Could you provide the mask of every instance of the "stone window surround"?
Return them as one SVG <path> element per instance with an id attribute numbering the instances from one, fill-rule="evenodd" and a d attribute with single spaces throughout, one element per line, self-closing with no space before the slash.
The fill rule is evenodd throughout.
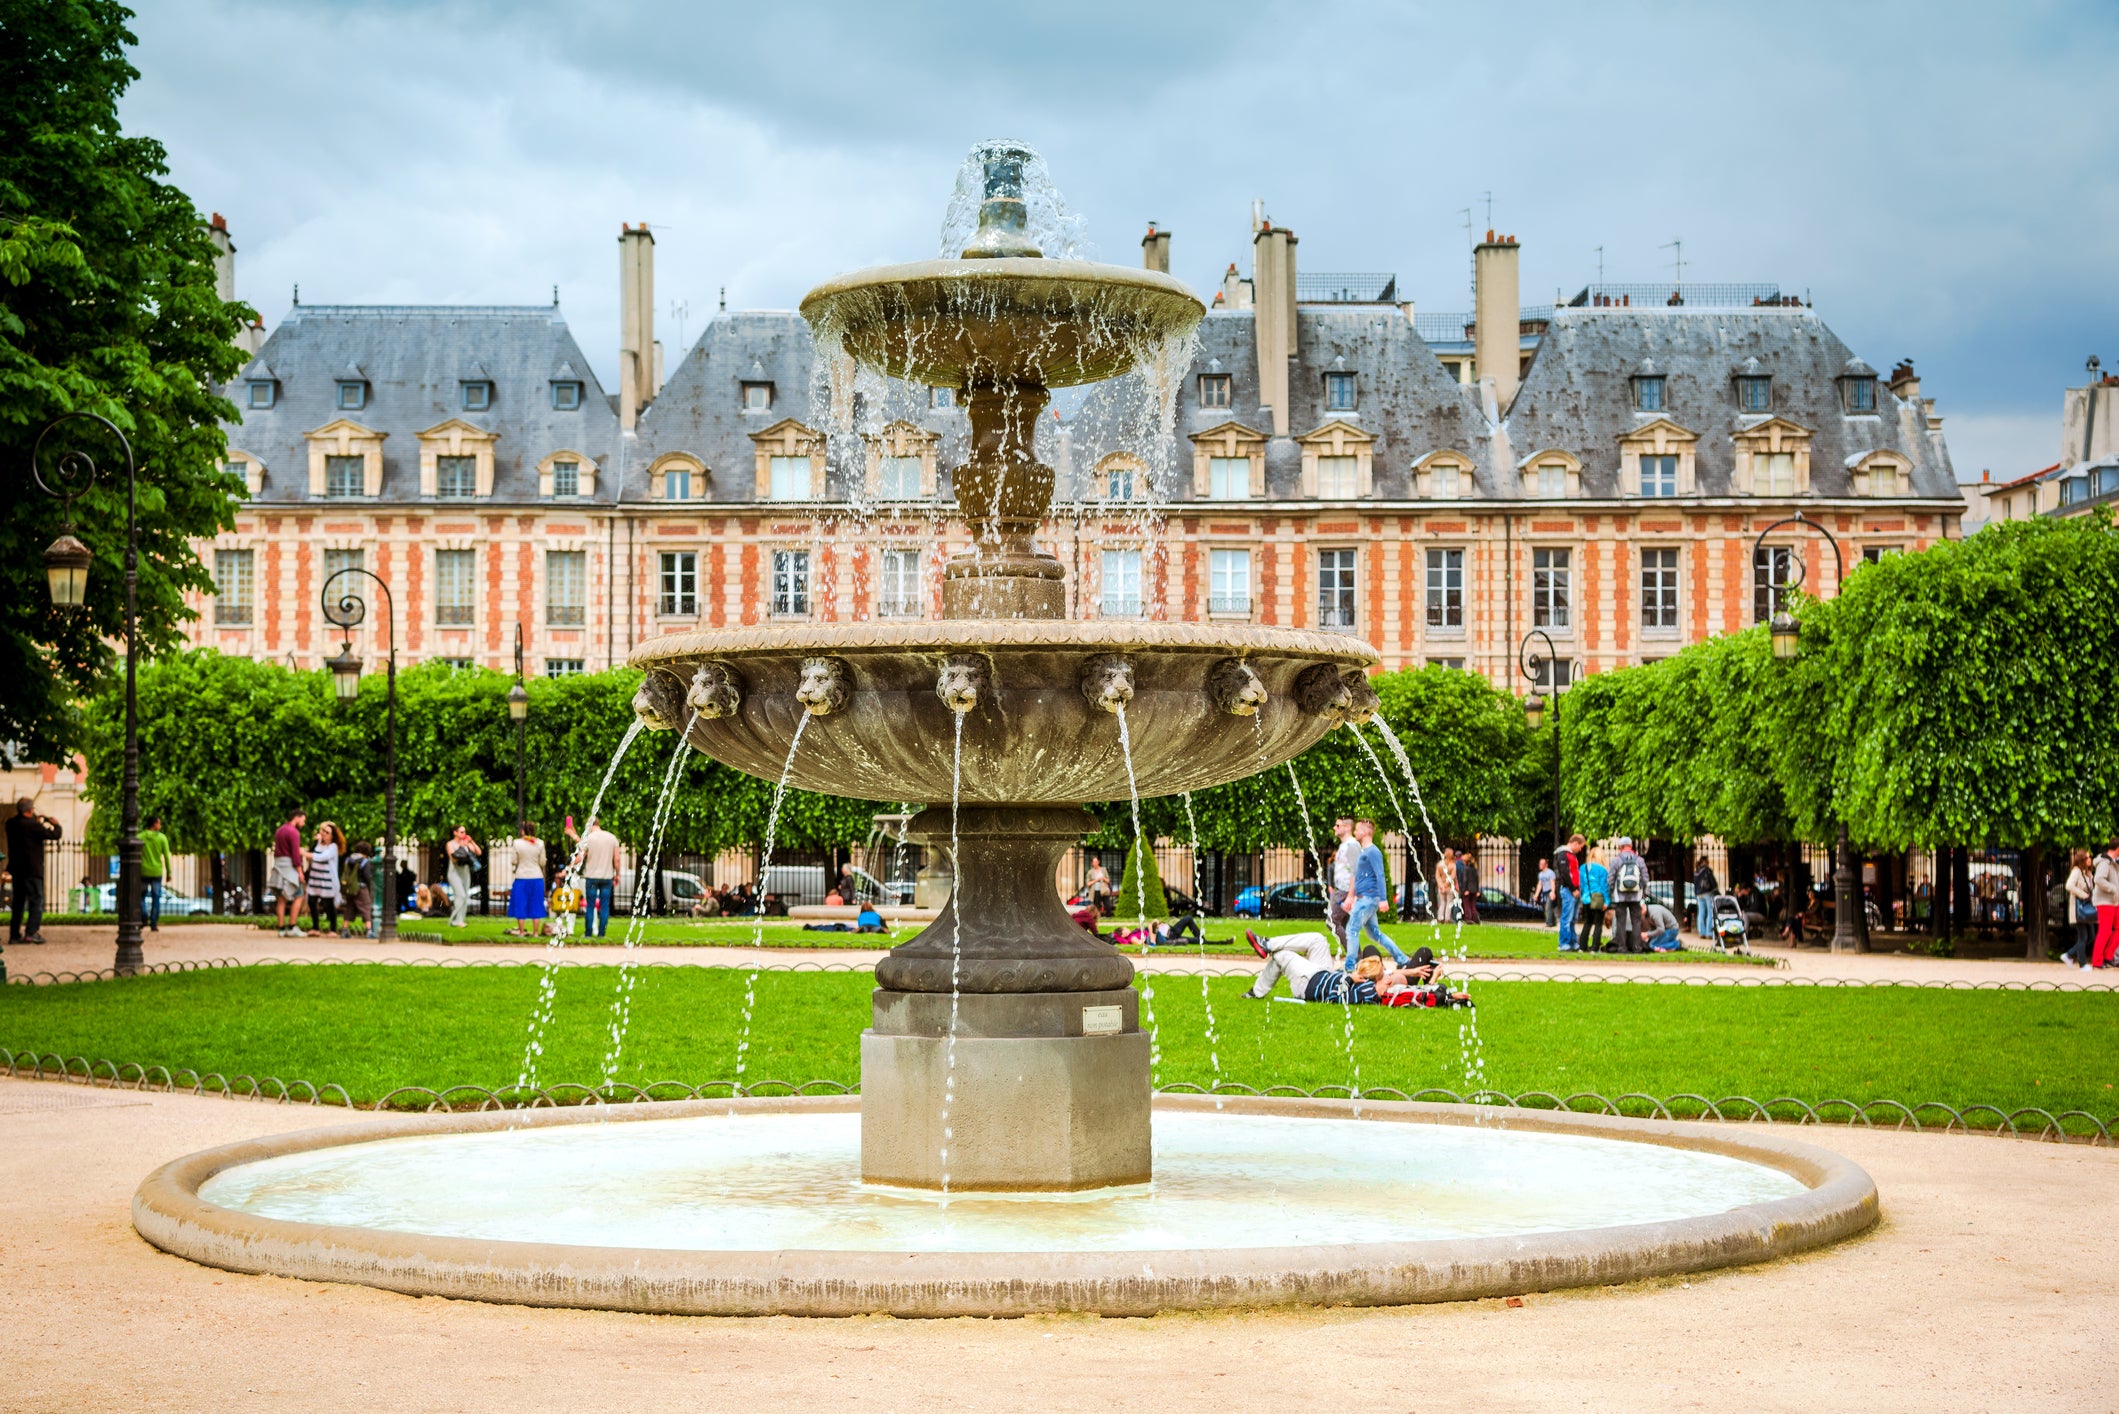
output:
<path id="1" fill-rule="evenodd" d="M 771 494 L 771 460 L 774 456 L 807 457 L 811 465 L 810 502 L 821 502 L 827 498 L 825 437 L 822 433 L 792 418 L 786 418 L 750 436 L 754 444 L 754 500 L 769 504 L 793 504 L 774 502 Z"/>
<path id="2" fill-rule="evenodd" d="M 1122 451 L 1107 454 L 1097 462 L 1092 472 L 1093 482 L 1090 499 L 1105 501 L 1118 506 L 1147 506 L 1152 499 L 1147 466 L 1137 455 Z M 1125 471 L 1131 474 L 1134 494 L 1129 498 L 1113 498 L 1110 494 L 1111 473 L 1115 471 Z"/>
<path id="3" fill-rule="evenodd" d="M 1421 543 L 1415 569 L 1418 576 L 1418 598 L 1410 619 L 1421 638 L 1458 643 L 1467 640 L 1473 617 L 1473 578 L 1477 541 L 1454 541 L 1449 543 Z M 1436 625 L 1429 622 L 1427 609 L 1428 599 L 1428 554 L 1434 551 L 1457 551 L 1461 554 L 1459 592 L 1461 622 L 1454 625 Z"/>
<path id="4" fill-rule="evenodd" d="M 254 497 L 260 494 L 264 487 L 266 472 L 265 464 L 254 455 L 231 446 L 227 451 L 224 464 L 228 470 L 242 476 L 249 494 Z"/>
<path id="5" fill-rule="evenodd" d="M 879 435 L 864 435 L 864 482 L 867 499 L 876 500 L 881 498 L 881 472 L 886 458 L 917 456 L 921 461 L 920 499 L 931 500 L 937 495 L 939 435 L 901 418 L 886 424 Z M 813 454 L 812 499 L 821 499 L 821 492 L 816 484 L 815 459 Z M 764 466 L 766 479 L 761 489 L 769 490 L 770 464 L 769 456 Z"/>
<path id="6" fill-rule="evenodd" d="M 533 556 L 533 596 L 549 626 L 567 630 L 578 630 L 587 627 L 587 608 L 592 592 L 592 565 L 591 548 L 585 536 L 547 537 L 541 544 L 542 553 Z M 553 553 L 572 553 L 582 555 L 582 583 L 584 618 L 580 623 L 554 624 L 549 618 L 549 556 Z"/>
<path id="7" fill-rule="evenodd" d="M 1794 495 L 1808 495 L 1812 490 L 1811 459 L 1811 431 L 1788 419 L 1777 415 L 1764 419 L 1755 425 L 1737 430 L 1732 437 L 1735 454 L 1732 485 L 1736 493 L 1742 495 L 1761 494 L 1754 489 L 1753 460 L 1756 455 L 1774 453 L 1792 453 L 1794 460 Z"/>
<path id="8" fill-rule="evenodd" d="M 366 497 L 380 496 L 383 477 L 382 448 L 388 434 L 368 428 L 349 419 L 339 418 L 303 435 L 308 445 L 308 492 L 312 497 L 323 498 L 327 491 L 326 456 L 361 456 L 364 461 L 363 489 Z M 424 493 L 433 496 L 432 461 L 423 451 Z"/>
<path id="9" fill-rule="evenodd" d="M 1193 446 L 1192 497 L 1197 500 L 1208 500 L 1211 488 L 1210 463 L 1216 457 L 1249 459 L 1250 464 L 1250 495 L 1252 499 L 1263 499 L 1266 495 L 1265 456 L 1266 434 L 1241 422 L 1230 420 L 1189 436 Z"/>
<path id="10" fill-rule="evenodd" d="M 458 419 L 452 418 L 416 434 L 420 445 L 420 490 L 422 498 L 433 499 L 438 496 L 438 458 L 442 456 L 472 456 L 475 460 L 475 498 L 490 498 L 493 492 L 497 435 Z"/>
<path id="11" fill-rule="evenodd" d="M 1376 436 L 1347 422 L 1335 419 L 1295 439 L 1301 451 L 1301 490 L 1305 497 L 1318 498 L 1319 458 L 1326 456 L 1353 456 L 1356 461 L 1355 499 L 1367 499 L 1373 495 L 1373 449 Z"/>
<path id="12" fill-rule="evenodd" d="M 679 470 L 687 472 L 694 480 L 692 501 L 704 500 L 710 473 L 702 461 L 687 452 L 670 452 L 656 458 L 647 468 L 648 496 L 650 500 L 665 500 L 666 473 Z M 584 475 L 589 463 L 584 459 Z"/>
<path id="13" fill-rule="evenodd" d="M 819 574 L 820 564 L 819 544 L 815 542 L 767 541 L 761 544 L 761 567 L 763 571 L 764 591 L 761 611 L 764 619 L 784 621 L 816 618 L 820 596 Z M 777 560 L 779 555 L 796 553 L 805 556 L 802 577 L 803 608 L 783 611 L 777 608 Z"/>
<path id="14" fill-rule="evenodd" d="M 1119 538 L 1099 540 L 1091 553 L 1084 557 L 1079 577 L 1086 582 L 1078 590 L 1083 607 L 1095 606 L 1096 617 L 1103 618 L 1103 555 L 1110 552 L 1129 552 L 1138 556 L 1140 583 L 1140 611 L 1136 614 L 1114 616 L 1129 620 L 1147 617 L 1155 601 L 1155 559 L 1148 544 L 1143 541 Z"/>
<path id="15" fill-rule="evenodd" d="M 1540 469 L 1557 465 L 1565 470 L 1565 497 L 1571 499 L 1580 497 L 1582 462 L 1575 455 L 1561 448 L 1549 447 L 1534 452 L 1517 463 L 1520 493 L 1525 499 L 1544 499 L 1538 489 Z"/>
<path id="16" fill-rule="evenodd" d="M 572 461 L 577 463 L 577 499 L 586 500 L 595 497 L 598 471 L 593 459 L 583 454 L 565 449 L 559 449 L 547 455 L 538 465 L 538 495 L 545 500 L 554 497 L 554 464 L 560 461 Z"/>
<path id="17" fill-rule="evenodd" d="M 1879 494 L 1872 489 L 1870 480 L 1873 472 L 1888 468 L 1896 472 L 1896 484 L 1893 490 L 1882 494 L 1890 496 L 1907 496 L 1911 494 L 1911 463 L 1902 454 L 1886 449 L 1878 449 L 1849 457 L 1847 466 L 1852 494 L 1859 496 L 1871 496 Z"/>
<path id="18" fill-rule="evenodd" d="M 1208 605 L 1204 615 L 1210 621 L 1233 622 L 1247 622 L 1255 620 L 1259 612 L 1260 598 L 1258 587 L 1261 545 L 1249 541 L 1211 540 L 1199 541 L 1202 552 L 1201 581 L 1205 591 L 1204 602 Z M 1212 555 L 1216 552 L 1241 552 L 1248 557 L 1247 584 L 1247 608 L 1241 611 L 1216 610 L 1211 607 L 1213 590 L 1212 569 Z"/>
<path id="19" fill-rule="evenodd" d="M 1467 455 L 1451 449 L 1438 449 L 1419 459 L 1414 465 L 1412 493 L 1420 499 L 1470 500 L 1476 496 L 1476 486 L 1473 463 Z M 1457 469 L 1458 477 L 1458 493 L 1455 497 L 1437 498 L 1434 488 L 1433 471 L 1445 467 Z"/>
<path id="20" fill-rule="evenodd" d="M 1663 640 L 1682 640 L 1686 633 L 1684 617 L 1688 601 L 1686 542 L 1673 535 L 1666 542 L 1658 539 L 1636 539 L 1631 547 L 1636 591 L 1636 614 L 1642 613 L 1645 602 L 1645 551 L 1676 551 L 1676 582 L 1678 623 L 1670 626 L 1639 624 L 1639 632 L 1642 639 Z"/>
<path id="21" fill-rule="evenodd" d="M 1683 497 L 1693 495 L 1697 489 L 1696 454 L 1699 435 L 1666 417 L 1659 417 L 1619 436 L 1621 495 L 1641 497 L 1641 459 L 1643 455 L 1674 455 L 1678 458 L 1677 495 Z M 1644 499 L 1663 500 L 1668 498 L 1657 497 Z"/>

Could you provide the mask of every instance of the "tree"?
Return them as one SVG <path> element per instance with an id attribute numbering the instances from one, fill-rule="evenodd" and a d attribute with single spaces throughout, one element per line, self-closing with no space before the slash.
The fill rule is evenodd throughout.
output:
<path id="1" fill-rule="evenodd" d="M 161 144 L 122 133 L 115 105 L 137 72 L 125 59 L 130 12 L 111 0 L 0 0 L 0 450 L 0 480 L 10 512 L 0 524 L 0 738 L 28 759 L 56 760 L 77 743 L 80 725 L 71 706 L 108 675 L 122 624 L 126 493 L 123 459 L 115 445 L 80 439 L 106 473 L 73 506 L 74 531 L 95 555 L 85 613 L 62 617 L 49 608 L 40 555 L 63 524 L 61 503 L 39 493 L 29 470 L 36 433 L 53 418 L 77 409 L 106 416 L 130 437 L 139 466 L 139 624 L 142 646 L 155 653 L 177 645 L 186 591 L 212 588 L 192 545 L 229 527 L 243 481 L 225 471 L 222 420 L 237 414 L 217 390 L 239 371 L 245 358 L 233 340 L 252 312 L 217 297 L 213 246 L 188 198 L 168 182 Z"/>
<path id="2" fill-rule="evenodd" d="M 1168 916 L 1169 907 L 1154 851 L 1152 837 L 1145 833 L 1133 837 L 1126 858 L 1119 887 L 1115 896 L 1114 910 L 1120 916 L 1141 919 L 1161 919 Z"/>

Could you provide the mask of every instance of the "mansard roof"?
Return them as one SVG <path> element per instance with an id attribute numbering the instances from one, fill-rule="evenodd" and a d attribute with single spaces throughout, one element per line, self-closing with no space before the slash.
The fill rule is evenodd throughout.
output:
<path id="1" fill-rule="evenodd" d="M 493 499 L 505 502 L 537 499 L 539 460 L 555 448 L 571 448 L 606 466 L 617 442 L 617 417 L 556 306 L 294 306 L 272 332 L 231 393 L 240 420 L 228 428 L 229 446 L 264 463 L 265 483 L 253 500 L 266 505 L 309 500 L 307 433 L 343 417 L 384 435 L 381 502 L 419 501 L 419 433 L 452 419 L 495 437 Z M 492 404 L 482 412 L 463 409 L 462 381 L 479 373 L 493 383 Z M 552 407 L 551 381 L 577 379 L 586 385 L 580 408 L 564 411 Z M 253 377 L 278 380 L 274 406 L 251 409 L 240 385 Z M 339 380 L 359 379 L 368 383 L 365 406 L 355 411 L 338 407 Z M 607 498 L 599 477 L 598 499 Z"/>
<path id="2" fill-rule="evenodd" d="M 1732 494 L 1735 435 L 1778 417 L 1811 433 L 1811 488 L 1824 497 L 1855 494 L 1847 467 L 1875 449 L 1898 452 L 1912 465 L 1911 490 L 1915 496 L 1955 499 L 1959 493 L 1941 433 L 1928 431 L 1926 407 L 1878 388 L 1875 414 L 1847 414 L 1842 407 L 1839 377 L 1850 368 L 1852 352 L 1809 308 L 1693 309 L 1558 308 L 1504 423 L 1509 442 L 1519 448 L 1555 445 L 1575 448 L 1583 459 L 1582 492 L 1595 498 L 1620 495 L 1620 438 L 1655 421 L 1668 420 L 1696 434 L 1696 487 L 1704 495 Z M 1662 408 L 1653 413 L 1636 412 L 1629 377 L 1651 359 L 1665 382 Z M 1771 376 L 1771 405 L 1766 415 L 1741 413 L 1732 381 L 1739 373 Z"/>

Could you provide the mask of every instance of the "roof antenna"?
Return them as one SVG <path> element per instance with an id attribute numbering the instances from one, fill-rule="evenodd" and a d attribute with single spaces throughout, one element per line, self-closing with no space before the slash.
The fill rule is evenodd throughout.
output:
<path id="1" fill-rule="evenodd" d="M 1600 292 L 1605 280 L 1604 247 L 1601 245 L 1593 249 L 1598 261 L 1598 269 L 1597 284 Z"/>
<path id="2" fill-rule="evenodd" d="M 677 344 L 680 349 L 685 348 L 684 331 L 684 322 L 689 312 L 688 300 L 672 300 L 669 307 L 671 315 L 677 324 Z"/>
<path id="3" fill-rule="evenodd" d="M 559 305 L 560 301 L 559 296 L 559 286 L 555 282 L 552 288 L 552 303 L 555 308 Z"/>
<path id="4" fill-rule="evenodd" d="M 1682 256 L 1682 238 L 1674 238 L 1672 242 L 1666 243 L 1658 248 L 1674 250 L 1675 291 L 1681 298 L 1683 265 Z"/>
<path id="5" fill-rule="evenodd" d="M 299 306 L 299 284 L 298 281 L 293 284 L 293 304 Z"/>
<path id="6" fill-rule="evenodd" d="M 1472 222 L 1472 213 L 1470 207 L 1459 210 L 1463 225 L 1467 233 L 1468 257 L 1470 272 L 1469 287 L 1474 308 L 1476 308 L 1476 262 L 1474 228 Z"/>
<path id="7" fill-rule="evenodd" d="M 724 285 L 719 288 L 719 312 L 725 313 L 727 308 L 726 303 L 726 287 Z"/>

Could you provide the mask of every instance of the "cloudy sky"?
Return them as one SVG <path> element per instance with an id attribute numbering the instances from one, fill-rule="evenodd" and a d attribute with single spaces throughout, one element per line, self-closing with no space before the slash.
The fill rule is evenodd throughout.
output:
<path id="1" fill-rule="evenodd" d="M 1667 280 L 1681 239 L 1687 280 L 1771 281 L 1811 296 L 1824 319 L 1876 367 L 1911 355 L 1943 414 L 1961 479 L 2018 474 L 2056 459 L 2060 394 L 2094 352 L 2119 367 L 2119 130 L 2110 96 L 2119 58 L 2119 8 L 2105 2 L 1658 4 L 1371 4 L 1090 0 L 1036 8 L 944 3 L 670 3 L 519 0 L 149 0 L 136 21 L 142 77 L 124 104 L 127 124 L 167 143 L 175 177 L 201 208 L 226 214 L 239 244 L 239 293 L 276 321 L 297 281 L 309 302 L 544 302 L 556 282 L 570 323 L 608 385 L 614 383 L 618 225 L 645 219 L 658 232 L 658 332 L 671 351 L 696 338 L 724 286 L 730 308 L 791 307 L 819 279 L 854 266 L 931 255 L 958 161 L 974 141 L 1004 135 L 1038 146 L 1104 260 L 1134 264 L 1147 220 L 1172 230 L 1175 273 L 1204 289 L 1247 253 L 1251 201 L 1299 234 L 1305 270 L 1391 270 L 1425 312 L 1469 308 L 1467 222 L 1519 236 L 1526 303 L 1597 278 L 1619 281 Z"/>

